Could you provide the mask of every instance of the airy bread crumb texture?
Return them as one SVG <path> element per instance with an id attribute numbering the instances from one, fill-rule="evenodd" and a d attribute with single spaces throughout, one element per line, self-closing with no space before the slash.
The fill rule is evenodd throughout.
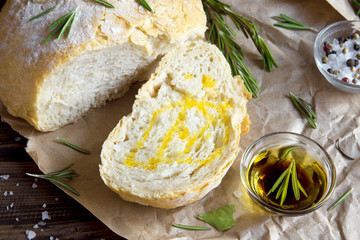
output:
<path id="1" fill-rule="evenodd" d="M 237 155 L 240 135 L 248 131 L 249 121 L 246 109 L 246 103 L 251 96 L 246 90 L 240 77 L 232 77 L 230 68 L 223 55 L 214 45 L 200 41 L 194 41 L 182 45 L 170 51 L 162 60 L 148 82 L 141 87 L 134 103 L 132 113 L 128 116 L 122 118 L 103 145 L 100 169 L 101 176 L 106 185 L 126 200 L 161 208 L 173 208 L 185 205 L 203 197 L 207 193 L 218 185 Z"/>
<path id="2" fill-rule="evenodd" d="M 13 0 L 7 1 L 0 14 L 0 93 L 0 99 L 11 114 L 25 119 L 37 129 L 43 131 L 51 131 L 75 121 L 92 109 L 104 105 L 107 101 L 121 96 L 133 81 L 147 79 L 158 59 L 171 48 L 186 41 L 203 38 L 206 27 L 206 18 L 202 7 L 201 0 L 148 0 L 156 14 L 149 12 L 135 0 L 122 0 L 110 1 L 116 8 L 108 8 L 94 1 L 75 0 L 71 1 L 63 0 L 33 1 Z M 44 45 L 45 40 L 50 33 L 49 26 L 62 16 L 76 9 L 76 16 L 68 39 L 65 32 L 61 39 L 56 39 L 56 35 Z M 56 5 L 55 10 L 30 22 L 30 18 Z"/>

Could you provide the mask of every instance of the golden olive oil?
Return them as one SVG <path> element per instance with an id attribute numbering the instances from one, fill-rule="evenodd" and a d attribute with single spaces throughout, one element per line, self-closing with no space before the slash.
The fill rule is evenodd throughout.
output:
<path id="1" fill-rule="evenodd" d="M 255 156 L 252 164 L 248 170 L 247 177 L 249 184 L 256 194 L 266 202 L 271 205 L 284 209 L 305 209 L 310 207 L 317 203 L 321 199 L 325 192 L 327 183 L 327 178 L 326 173 L 315 156 L 302 147 L 293 150 L 284 157 L 282 155 L 286 149 L 294 146 L 285 146 L 266 150 L 265 150 Z M 300 190 L 300 199 L 296 200 L 294 194 L 292 187 L 291 180 L 288 186 L 288 190 L 286 198 L 281 207 L 280 204 L 280 198 L 276 199 L 277 189 L 273 192 L 267 195 L 270 190 L 283 172 L 290 166 L 292 159 L 295 159 L 297 178 L 308 196 L 306 197 Z"/>

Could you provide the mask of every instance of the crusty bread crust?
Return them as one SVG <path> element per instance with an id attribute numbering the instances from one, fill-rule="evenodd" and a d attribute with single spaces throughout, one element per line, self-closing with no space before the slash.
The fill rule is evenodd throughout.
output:
<path id="1" fill-rule="evenodd" d="M 186 40 L 202 38 L 206 29 L 206 19 L 200 0 L 148 0 L 155 14 L 150 13 L 135 0 L 122 0 L 110 1 L 116 8 L 107 8 L 100 4 L 93 1 L 75 0 L 71 1 L 65 0 L 35 0 L 31 1 L 13 0 L 7 1 L 0 14 L 0 92 L 0 98 L 11 115 L 23 118 L 39 130 L 44 131 L 54 130 L 68 123 L 75 121 L 91 109 L 100 107 L 107 101 L 121 96 L 133 80 L 130 76 L 147 74 L 140 74 L 150 63 L 155 61 L 157 57 L 165 53 L 174 45 L 181 44 Z M 54 21 L 73 10 L 77 11 L 74 23 L 69 38 L 63 37 L 57 41 L 56 36 L 44 45 L 44 41 L 51 32 L 48 28 Z M 30 18 L 56 5 L 56 10 L 30 22 Z M 88 82 L 97 83 L 94 87 L 99 92 L 81 92 Z M 108 59 L 106 49 L 120 54 Z M 120 57 L 133 55 L 126 63 Z M 87 99 L 77 99 L 80 94 L 85 95 Z M 87 61 L 84 56 L 92 56 L 93 59 Z M 91 75 L 95 70 L 99 76 Z M 55 99 L 59 103 L 54 103 L 50 100 Z M 78 87 L 74 82 L 81 82 Z M 63 95 L 72 88 L 68 95 Z M 77 90 L 82 93 L 76 94 Z"/>
<path id="2" fill-rule="evenodd" d="M 209 191 L 218 186 L 238 154 L 239 148 L 240 135 L 248 131 L 250 123 L 246 109 L 246 104 L 251 95 L 244 87 L 243 82 L 239 76 L 232 78 L 229 66 L 222 54 L 214 45 L 200 41 L 187 43 L 174 49 L 164 56 L 155 72 L 151 76 L 150 80 L 141 87 L 134 103 L 132 113 L 128 116 L 122 118 L 104 143 L 101 155 L 100 175 L 107 186 L 126 200 L 160 208 L 174 208 L 188 204 L 205 196 Z M 198 133 L 203 126 L 199 124 L 194 128 L 190 125 L 195 122 L 206 123 L 207 119 L 214 124 L 207 127 L 203 134 L 198 134 L 196 139 L 189 140 Z M 223 113 L 218 115 L 211 110 L 227 105 Z M 191 111 L 195 109 L 198 102 L 206 102 L 197 109 L 198 114 L 193 115 Z M 190 141 L 197 142 L 189 151 L 184 150 Z M 176 125 L 178 115 L 185 126 Z M 220 152 L 212 160 L 210 156 L 216 151 Z M 191 129 L 188 138 L 184 137 L 187 129 Z M 186 104 L 181 105 L 184 100 L 190 102 L 188 109 Z M 184 109 L 182 118 L 178 105 Z M 161 157 L 153 157 L 163 150 Z M 167 149 L 158 150 L 166 144 Z M 151 125 L 156 129 L 151 133 Z M 168 112 L 161 115 L 163 109 Z M 213 113 L 215 118 L 209 119 Z M 227 133 L 228 140 L 224 140 Z"/>

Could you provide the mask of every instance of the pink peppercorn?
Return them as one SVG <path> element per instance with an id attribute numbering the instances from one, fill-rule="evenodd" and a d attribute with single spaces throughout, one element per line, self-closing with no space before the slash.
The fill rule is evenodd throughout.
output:
<path id="1" fill-rule="evenodd" d="M 345 77 L 341 79 L 343 80 L 341 81 L 348 83 L 350 82 L 348 78 L 346 77 Z"/>

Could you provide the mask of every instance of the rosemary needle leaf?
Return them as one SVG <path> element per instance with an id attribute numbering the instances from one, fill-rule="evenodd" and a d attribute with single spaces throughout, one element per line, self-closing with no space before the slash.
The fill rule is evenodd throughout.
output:
<path id="1" fill-rule="evenodd" d="M 263 59 L 264 67 L 271 71 L 272 71 L 273 67 L 279 67 L 272 56 L 263 39 L 258 35 L 257 28 L 251 21 L 243 17 L 232 11 L 230 6 L 217 0 L 202 0 L 203 6 L 206 14 L 209 27 L 208 39 L 220 49 L 223 53 L 230 66 L 233 75 L 240 75 L 244 81 L 244 85 L 253 97 L 257 98 L 260 89 L 255 80 L 246 66 L 243 62 L 245 56 L 240 45 L 237 44 L 234 39 L 238 35 L 236 33 L 225 20 L 225 16 L 228 16 L 238 30 L 241 30 L 245 37 L 251 39 Z"/>
<path id="2" fill-rule="evenodd" d="M 70 16 L 66 21 L 62 27 L 62 28 L 59 34 L 57 39 L 59 40 L 60 39 L 62 35 L 65 31 L 69 25 L 70 24 L 71 24 L 73 19 L 75 15 L 75 12 L 72 12 Z"/>
<path id="3" fill-rule="evenodd" d="M 280 206 L 282 206 L 287 196 L 288 187 L 291 173 L 292 173 L 293 160 L 290 165 L 288 169 L 290 170 L 287 173 L 286 180 L 285 178 L 284 186 L 282 190 L 281 198 L 280 202 Z"/>
<path id="4" fill-rule="evenodd" d="M 332 210 L 337 206 L 343 201 L 344 201 L 347 196 L 351 193 L 353 189 L 352 188 L 349 190 L 338 199 L 331 207 L 327 209 L 327 211 L 331 211 Z"/>
<path id="5" fill-rule="evenodd" d="M 295 160 L 291 160 L 293 161 L 292 176 L 292 186 L 294 195 L 296 200 L 299 200 L 300 198 L 300 194 L 298 182 L 297 176 L 296 165 Z"/>
<path id="6" fill-rule="evenodd" d="M 152 13 L 154 13 L 152 9 L 148 3 L 147 4 L 146 0 L 139 0 L 140 4 L 146 9 Z"/>
<path id="7" fill-rule="evenodd" d="M 75 11 L 71 17 L 71 22 L 68 30 L 67 37 L 68 39 L 73 25 L 73 24 L 76 14 L 76 13 Z"/>
<path id="8" fill-rule="evenodd" d="M 303 116 L 304 116 L 311 126 L 315 129 L 317 128 L 316 122 L 317 120 L 317 118 L 315 114 L 308 104 L 302 99 L 301 98 L 296 96 L 290 92 L 290 96 L 293 103 L 301 114 Z"/>
<path id="9" fill-rule="evenodd" d="M 191 230 L 210 230 L 210 228 L 209 227 L 193 226 L 178 224 L 173 224 L 174 228 L 175 227 Z"/>
<path id="10" fill-rule="evenodd" d="M 308 195 L 303 187 L 299 181 L 300 180 L 297 180 L 298 186 L 300 190 L 304 195 L 307 199 Z"/>
<path id="11" fill-rule="evenodd" d="M 79 147 L 64 140 L 60 138 L 57 138 L 57 140 L 61 142 L 67 146 L 73 148 L 75 150 L 85 154 L 90 154 L 90 151 L 84 149 Z"/>
<path id="12" fill-rule="evenodd" d="M 301 30 L 310 30 L 316 32 L 318 32 L 318 30 L 314 28 L 307 26 L 284 14 L 280 14 L 280 16 L 273 16 L 273 18 L 280 22 L 273 25 L 276 26 L 288 29 Z"/>
<path id="13" fill-rule="evenodd" d="M 91 0 L 93 1 L 101 4 L 105 6 L 110 8 L 114 8 L 115 7 L 111 4 L 105 1 L 101 0 Z"/>
<path id="14" fill-rule="evenodd" d="M 69 18 L 72 14 L 74 12 L 71 12 L 61 17 L 57 20 L 51 25 L 49 27 L 50 30 L 59 25 L 59 24 L 63 24 L 65 20 Z"/>
<path id="15" fill-rule="evenodd" d="M 276 190 L 276 189 L 280 184 L 285 177 L 286 175 L 287 177 L 287 175 L 290 170 L 290 168 L 287 168 L 280 176 L 277 180 L 273 186 L 267 194 L 266 196 L 267 196 L 272 192 Z"/>
<path id="16" fill-rule="evenodd" d="M 285 185 L 285 181 L 282 181 L 282 183 L 279 188 L 276 195 L 275 199 L 277 200 L 280 196 L 282 192 Z"/>
<path id="17" fill-rule="evenodd" d="M 78 196 L 80 196 L 79 192 L 70 186 L 59 180 L 55 179 L 48 179 L 48 180 L 57 184 L 63 187 L 68 190 L 74 194 Z"/>
<path id="18" fill-rule="evenodd" d="M 28 21 L 32 21 L 44 15 L 45 15 L 50 12 L 54 10 L 57 6 L 57 5 L 54 6 L 48 9 L 33 17 L 28 20 Z"/>
<path id="19" fill-rule="evenodd" d="M 33 177 L 41 178 L 47 180 L 48 180 L 63 187 L 71 192 L 76 195 L 79 196 L 79 193 L 73 188 L 60 180 L 58 179 L 72 179 L 72 178 L 80 176 L 80 175 L 75 172 L 75 170 L 68 170 L 69 168 L 73 166 L 73 164 L 71 164 L 63 168 L 63 169 L 47 173 L 48 174 L 36 174 L 26 173 L 26 175 Z"/>
<path id="20" fill-rule="evenodd" d="M 298 146 L 292 146 L 294 147 L 289 147 L 283 150 L 279 158 L 281 159 L 279 160 L 284 160 L 288 154 L 292 152 L 293 150 L 301 148 Z"/>

